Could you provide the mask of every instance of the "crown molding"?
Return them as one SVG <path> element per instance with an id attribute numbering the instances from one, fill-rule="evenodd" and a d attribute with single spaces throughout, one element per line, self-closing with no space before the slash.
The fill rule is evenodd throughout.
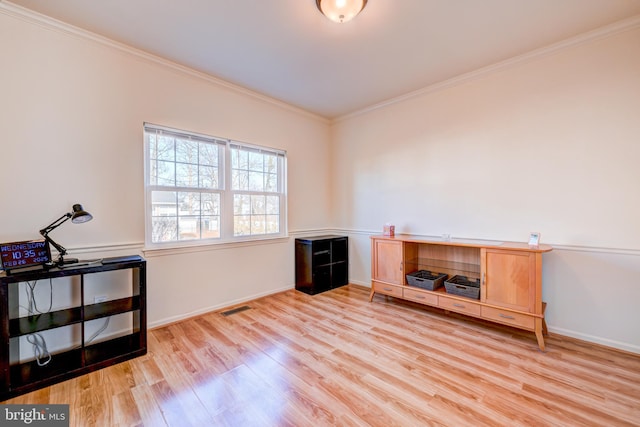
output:
<path id="1" fill-rule="evenodd" d="M 554 54 L 559 51 L 577 46 L 601 39 L 640 27 L 640 14 L 614 23 L 508 59 L 425 87 L 372 105 L 356 111 L 331 119 L 326 118 L 268 96 L 174 62 L 66 23 L 17 5 L 5 0 L 0 0 L 0 13 L 52 30 L 58 31 L 65 34 L 92 41 L 98 44 L 124 52 L 142 59 L 174 70 L 235 92 L 321 122 L 327 124 L 334 124 L 395 104 L 423 95 L 448 89 L 524 63 Z"/>
<path id="2" fill-rule="evenodd" d="M 514 67 L 518 65 L 554 54 L 560 51 L 595 41 L 627 31 L 640 28 L 640 14 L 603 27 L 598 28 L 547 46 L 499 62 L 425 87 L 372 105 L 334 119 L 332 124 L 347 120 L 367 113 L 423 95 L 441 91 L 475 80 L 482 78 L 490 74 Z"/>
<path id="3" fill-rule="evenodd" d="M 148 62 L 163 66 L 204 81 L 210 84 L 218 86 L 272 105 L 321 122 L 329 125 L 331 120 L 263 94 L 240 86 L 169 60 L 91 32 L 17 5 L 5 0 L 0 0 L 0 13 L 4 14 L 47 29 L 56 31 L 71 36 L 91 41 L 96 43 L 137 57 Z"/>

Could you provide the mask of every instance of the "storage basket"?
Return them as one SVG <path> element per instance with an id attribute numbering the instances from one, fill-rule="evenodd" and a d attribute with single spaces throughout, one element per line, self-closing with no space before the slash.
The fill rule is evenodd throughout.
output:
<path id="1" fill-rule="evenodd" d="M 447 293 L 466 297 L 474 299 L 479 299 L 480 295 L 480 279 L 470 279 L 466 276 L 460 275 L 456 275 L 445 281 L 445 288 Z"/>
<path id="2" fill-rule="evenodd" d="M 433 272 L 426 270 L 420 270 L 413 273 L 407 274 L 406 278 L 409 285 L 432 291 L 437 289 L 442 286 L 444 281 L 447 277 L 447 275 L 442 273 Z"/>

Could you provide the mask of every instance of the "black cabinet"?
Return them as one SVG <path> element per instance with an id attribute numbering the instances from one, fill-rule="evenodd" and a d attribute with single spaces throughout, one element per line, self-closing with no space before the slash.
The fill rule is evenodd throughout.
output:
<path id="1" fill-rule="evenodd" d="M 146 261 L 139 256 L 107 258 L 97 263 L 81 267 L 53 268 L 8 275 L 0 273 L 0 401 L 145 354 L 147 350 L 146 327 Z M 51 285 L 52 292 L 57 292 L 56 279 L 63 278 L 70 283 L 74 294 L 80 295 L 79 302 L 68 307 L 35 315 L 21 315 L 19 308 L 19 284 L 44 280 Z M 39 364 L 37 360 L 22 360 L 20 356 L 20 341 L 22 337 L 55 330 L 64 334 L 66 328 L 68 334 L 76 336 L 78 341 L 53 352 L 49 363 Z M 120 279 L 130 280 L 131 286 L 128 296 L 111 300 L 89 303 L 84 299 L 87 277 L 96 278 L 108 287 L 113 277 L 108 275 L 121 270 Z M 125 329 L 109 335 L 105 338 L 93 340 L 97 335 L 88 336 L 86 324 L 97 319 L 114 318 L 118 316 L 127 316 L 124 320 L 129 324 Z M 59 347 L 58 343 L 50 342 L 51 347 Z"/>
<path id="2" fill-rule="evenodd" d="M 348 284 L 348 238 L 344 236 L 327 235 L 305 238 L 299 238 L 295 240 L 296 278 L 295 289 L 312 295 Z"/>

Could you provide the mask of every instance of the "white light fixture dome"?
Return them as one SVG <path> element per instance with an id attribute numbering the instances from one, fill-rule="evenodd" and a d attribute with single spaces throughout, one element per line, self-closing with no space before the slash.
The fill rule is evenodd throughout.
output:
<path id="1" fill-rule="evenodd" d="M 316 0 L 316 4 L 319 10 L 328 18 L 335 22 L 340 23 L 348 22 L 361 12 L 360 11 L 365 7 L 368 0 Z"/>

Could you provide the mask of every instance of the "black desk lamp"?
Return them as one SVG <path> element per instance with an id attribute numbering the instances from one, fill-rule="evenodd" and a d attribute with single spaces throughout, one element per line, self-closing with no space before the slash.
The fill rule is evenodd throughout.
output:
<path id="1" fill-rule="evenodd" d="M 59 253 L 59 257 L 54 264 L 58 266 L 65 265 L 63 264 L 77 263 L 78 259 L 69 258 L 65 259 L 64 256 L 68 252 L 65 248 L 51 239 L 48 234 L 68 220 L 71 219 L 72 223 L 82 223 L 90 221 L 93 218 L 91 214 L 84 210 L 80 204 L 74 204 L 72 208 L 72 212 L 66 213 L 46 227 L 39 231 L 46 241 L 56 248 Z"/>

